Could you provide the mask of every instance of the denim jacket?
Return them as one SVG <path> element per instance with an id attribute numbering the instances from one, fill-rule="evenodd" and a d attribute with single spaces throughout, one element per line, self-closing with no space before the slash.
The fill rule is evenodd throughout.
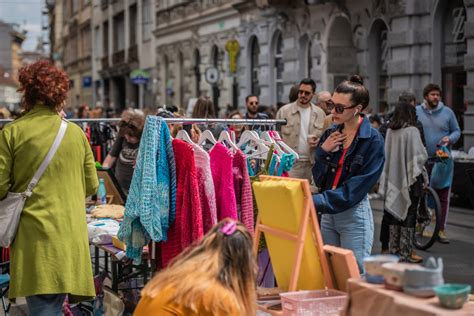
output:
<path id="1" fill-rule="evenodd" d="M 330 134 L 336 131 L 338 127 L 337 125 L 330 127 L 322 136 L 316 151 L 316 163 L 313 168 L 313 177 L 316 185 L 320 190 L 320 194 L 313 195 L 313 199 L 318 213 L 325 213 L 334 214 L 342 212 L 351 208 L 361 201 L 378 181 L 384 166 L 384 140 L 378 131 L 371 127 L 369 120 L 364 116 L 358 133 L 348 150 L 342 166 L 342 173 L 337 188 L 333 190 L 332 187 L 336 173 L 338 164 L 343 152 L 342 147 L 339 151 L 327 153 L 323 150 L 321 146 Z"/>

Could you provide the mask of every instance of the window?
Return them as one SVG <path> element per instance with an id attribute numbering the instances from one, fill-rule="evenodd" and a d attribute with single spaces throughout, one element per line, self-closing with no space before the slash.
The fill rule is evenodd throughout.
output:
<path id="1" fill-rule="evenodd" d="M 125 34 L 124 15 L 122 12 L 114 17 L 113 23 L 114 31 L 114 52 L 117 52 L 125 49 L 125 40 L 124 38 Z"/>
<path id="2" fill-rule="evenodd" d="M 254 94 L 259 95 L 260 93 L 259 80 L 259 55 L 260 53 L 258 39 L 254 37 L 250 45 L 250 62 L 251 84 L 251 93 Z"/>
<path id="3" fill-rule="evenodd" d="M 136 34 L 137 14 L 137 8 L 136 4 L 135 4 L 130 7 L 129 16 L 129 35 L 130 41 L 129 45 L 130 47 L 136 45 Z"/>
<path id="4" fill-rule="evenodd" d="M 194 53 L 194 66 L 195 86 L 195 97 L 200 97 L 200 87 L 201 77 L 200 68 L 201 60 L 199 50 L 196 49 Z"/>
<path id="5" fill-rule="evenodd" d="M 109 26 L 108 22 L 105 22 L 103 28 L 103 56 L 107 56 L 109 53 Z"/>
<path id="6" fill-rule="evenodd" d="M 311 77 L 311 73 L 313 68 L 313 64 L 311 51 L 312 43 L 311 41 L 308 41 L 307 48 L 307 62 L 306 67 L 307 65 L 306 73 L 306 77 L 309 78 Z"/>
<path id="7" fill-rule="evenodd" d="M 95 58 L 99 58 L 102 57 L 101 46 L 101 37 L 100 28 L 97 26 L 94 30 L 94 43 L 93 47 L 94 53 Z"/>
<path id="8" fill-rule="evenodd" d="M 150 0 L 143 0 L 142 5 L 142 38 L 144 41 L 150 39 L 151 37 L 153 25 L 152 17 L 152 13 L 154 12 L 152 5 L 152 1 Z"/>
<path id="9" fill-rule="evenodd" d="M 276 41 L 274 56 L 274 74 L 276 93 L 276 102 L 283 102 L 283 74 L 284 70 L 283 51 L 283 42 L 282 35 L 278 34 Z"/>
<path id="10" fill-rule="evenodd" d="M 90 55 L 91 51 L 91 33 L 90 26 L 85 26 L 81 31 L 81 57 L 85 57 Z"/>
<path id="11" fill-rule="evenodd" d="M 72 5 L 72 13 L 73 15 L 79 11 L 80 7 L 80 0 L 73 0 L 71 1 Z"/>

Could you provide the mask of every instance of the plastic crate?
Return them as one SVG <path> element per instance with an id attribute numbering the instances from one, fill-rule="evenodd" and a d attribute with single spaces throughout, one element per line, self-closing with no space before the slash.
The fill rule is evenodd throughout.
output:
<path id="1" fill-rule="evenodd" d="M 318 316 L 339 315 L 346 303 L 347 299 L 347 293 L 330 289 L 326 290 L 303 291 L 280 293 L 282 305 L 283 315 L 288 316 Z"/>

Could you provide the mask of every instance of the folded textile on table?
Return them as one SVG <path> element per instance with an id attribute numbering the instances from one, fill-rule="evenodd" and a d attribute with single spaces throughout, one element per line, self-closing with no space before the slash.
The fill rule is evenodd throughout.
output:
<path id="1" fill-rule="evenodd" d="M 124 215 L 125 207 L 121 205 L 110 204 L 106 204 L 104 205 L 99 205 L 94 208 L 91 212 L 92 217 L 97 218 L 105 218 L 120 219 L 124 217 Z"/>

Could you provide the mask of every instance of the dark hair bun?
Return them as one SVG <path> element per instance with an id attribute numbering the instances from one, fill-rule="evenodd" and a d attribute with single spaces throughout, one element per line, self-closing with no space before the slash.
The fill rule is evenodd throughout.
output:
<path id="1" fill-rule="evenodd" d="M 362 77 L 361 77 L 358 75 L 355 74 L 351 76 L 349 80 L 350 82 L 355 83 L 362 85 L 363 85 L 363 81 Z"/>

